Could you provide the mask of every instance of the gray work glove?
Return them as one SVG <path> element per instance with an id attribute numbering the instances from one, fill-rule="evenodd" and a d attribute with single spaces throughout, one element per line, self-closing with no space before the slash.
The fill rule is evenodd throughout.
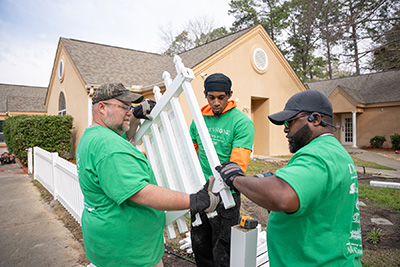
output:
<path id="1" fill-rule="evenodd" d="M 245 176 L 241 168 L 237 163 L 233 162 L 226 162 L 214 168 L 220 173 L 221 177 L 224 181 L 230 188 L 232 190 L 239 191 L 234 187 L 233 183 L 234 179 L 238 176 Z"/>
<path id="2" fill-rule="evenodd" d="M 149 115 L 156 104 L 156 102 L 152 100 L 146 99 L 139 105 L 132 107 L 131 112 L 132 110 L 133 115 L 138 119 L 144 119 L 149 120 L 153 119 Z"/>
<path id="3" fill-rule="evenodd" d="M 210 176 L 208 180 L 201 190 L 200 190 L 196 193 L 190 195 L 190 210 L 192 214 L 195 214 L 203 211 L 207 213 L 212 212 L 216 209 L 217 206 L 220 201 L 220 199 L 219 195 L 214 195 L 216 194 L 212 193 L 212 189 L 215 179 L 213 176 Z"/>

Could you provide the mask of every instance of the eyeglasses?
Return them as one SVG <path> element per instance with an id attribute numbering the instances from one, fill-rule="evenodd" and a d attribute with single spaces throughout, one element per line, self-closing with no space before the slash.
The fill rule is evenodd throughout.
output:
<path id="1" fill-rule="evenodd" d="M 118 107 L 122 109 L 126 112 L 128 112 L 130 110 L 130 106 L 126 105 L 122 105 L 111 103 L 103 102 L 104 104 L 109 105 L 113 105 Z"/>
<path id="2" fill-rule="evenodd" d="M 284 124 L 285 128 L 290 128 L 290 126 L 291 122 L 300 118 L 304 117 L 309 116 L 309 114 L 305 114 L 297 117 L 294 117 L 288 120 L 284 121 Z"/>

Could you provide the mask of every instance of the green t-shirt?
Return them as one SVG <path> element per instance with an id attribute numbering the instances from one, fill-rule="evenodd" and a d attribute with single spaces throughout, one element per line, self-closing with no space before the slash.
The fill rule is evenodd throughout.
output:
<path id="1" fill-rule="evenodd" d="M 155 266 L 160 260 L 164 252 L 163 234 L 165 217 L 164 212 L 132 202 L 129 198 L 149 184 L 156 184 L 156 180 L 150 165 L 142 153 L 126 140 L 110 129 L 100 126 L 96 126 L 87 129 L 79 141 L 77 152 L 77 166 L 80 185 L 84 198 L 85 208 L 82 215 L 82 229 L 87 259 L 97 266 Z"/>
<path id="2" fill-rule="evenodd" d="M 231 152 L 233 148 L 240 147 L 252 150 L 254 135 L 254 126 L 252 121 L 243 113 L 236 108 L 234 108 L 218 117 L 212 116 L 203 116 L 218 157 L 221 163 L 226 162 L 230 160 Z M 194 121 L 191 122 L 190 129 L 190 133 L 193 143 L 198 144 L 199 148 L 198 153 L 201 166 L 206 179 L 207 181 L 212 172 L 207 157 Z"/>
<path id="3" fill-rule="evenodd" d="M 322 136 L 313 140 L 307 145 L 296 152 L 286 167 L 276 171 L 276 176 L 288 182 L 296 192 L 300 202 L 300 207 L 297 212 L 290 214 L 279 212 L 271 212 L 268 219 L 267 228 L 267 237 L 270 266 L 362 266 L 359 260 L 362 256 L 362 248 L 359 205 L 358 200 L 358 178 L 352 158 L 338 141 L 332 136 Z"/>

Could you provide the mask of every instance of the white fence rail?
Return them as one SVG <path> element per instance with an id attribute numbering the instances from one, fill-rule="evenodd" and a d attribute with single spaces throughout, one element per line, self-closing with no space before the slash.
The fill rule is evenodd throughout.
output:
<path id="1" fill-rule="evenodd" d="M 59 157 L 57 153 L 51 153 L 38 147 L 34 147 L 33 151 L 34 179 L 37 179 L 67 210 L 80 224 L 81 222 L 81 217 L 84 207 L 83 196 L 80 188 L 76 165 L 73 164 Z M 29 159 L 33 158 L 28 156 L 28 166 L 29 164 Z"/>

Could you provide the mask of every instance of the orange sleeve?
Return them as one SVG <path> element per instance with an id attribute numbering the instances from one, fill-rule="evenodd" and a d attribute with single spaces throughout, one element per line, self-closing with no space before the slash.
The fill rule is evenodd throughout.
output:
<path id="1" fill-rule="evenodd" d="M 235 147 L 237 148 L 233 148 L 231 154 L 230 161 L 235 162 L 240 166 L 244 174 L 246 171 L 250 158 L 251 154 L 251 150 L 245 148 L 239 147 Z"/>
<path id="2" fill-rule="evenodd" d="M 198 144 L 194 143 L 193 144 L 196 151 L 197 152 L 198 152 L 199 146 Z"/>

